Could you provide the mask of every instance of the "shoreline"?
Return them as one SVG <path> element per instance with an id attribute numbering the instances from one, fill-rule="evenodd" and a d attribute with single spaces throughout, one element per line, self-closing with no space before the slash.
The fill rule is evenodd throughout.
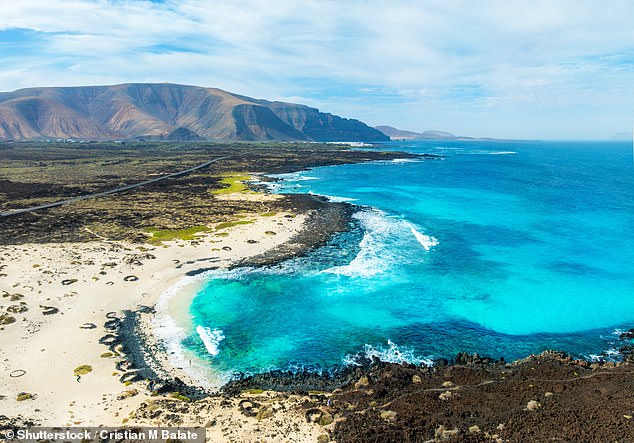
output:
<path id="1" fill-rule="evenodd" d="M 133 410 L 150 393 L 140 392 L 123 402 L 116 399 L 130 389 L 121 378 L 127 371 L 123 371 L 118 341 L 112 338 L 115 327 L 127 320 L 116 313 L 142 309 L 150 313 L 162 294 L 192 272 L 210 264 L 219 268 L 227 268 L 251 256 L 260 256 L 287 242 L 303 229 L 307 214 L 284 212 L 270 216 L 250 215 L 252 223 L 233 226 L 223 231 L 219 238 L 209 233 L 192 241 L 176 240 L 162 246 L 136 245 L 123 242 L 51 243 L 0 246 L 2 273 L 0 287 L 4 308 L 17 313 L 3 316 L 14 321 L 0 326 L 0 358 L 1 364 L 0 393 L 6 414 L 15 417 L 27 417 L 40 423 L 58 426 L 89 423 L 93 425 L 117 423 L 126 410 Z M 92 369 L 78 378 L 73 371 L 84 364 Z M 279 198 L 273 195 L 257 194 L 254 198 L 266 200 Z M 22 376 L 13 378 L 8 375 L 26 371 Z M 26 393 L 27 400 L 15 401 Z"/>
<path id="2" fill-rule="evenodd" d="M 584 403 L 583 413 L 601 417 L 618 430 L 615 435 L 634 435 L 631 399 L 618 393 L 632 391 L 632 346 L 633 330 L 623 334 L 622 362 L 592 363 L 549 351 L 509 363 L 462 353 L 454 362 L 440 361 L 429 367 L 367 360 L 362 366 L 345 369 L 335 374 L 269 372 L 233 381 L 212 394 L 181 364 L 170 359 L 172 350 L 163 348 L 153 330 L 154 316 L 163 296 L 173 289 L 175 305 L 188 305 L 195 293 L 175 290 L 202 280 L 206 271 L 277 263 L 321 245 L 347 225 L 354 206 L 307 195 L 293 195 L 286 210 L 271 216 L 248 214 L 250 224 L 236 224 L 221 233 L 205 233 L 192 241 L 176 240 L 157 247 L 109 240 L 84 243 L 43 243 L 0 246 L 0 307 L 16 306 L 16 322 L 0 326 L 0 402 L 4 416 L 0 415 L 0 427 L 26 425 L 121 425 L 204 426 L 211 441 L 258 441 L 265 438 L 274 441 L 366 441 L 379 436 L 428 439 L 430 434 L 447 441 L 518 441 L 530 434 L 539 410 L 559 401 Z M 471 412 L 495 396 L 511 412 L 494 410 L 500 403 L 492 403 L 493 416 L 476 422 Z M 276 199 L 275 194 L 228 194 L 218 200 Z M 582 401 L 598 392 L 602 411 L 596 412 Z M 74 370 L 89 364 L 91 371 L 77 375 Z M 528 429 L 513 430 L 524 423 Z"/>
<path id="3" fill-rule="evenodd" d="M 164 392 L 169 387 L 180 392 L 187 392 L 195 397 L 226 392 L 225 385 L 233 383 L 233 378 L 227 378 L 220 374 L 214 379 L 204 360 L 185 348 L 180 343 L 193 328 L 191 318 L 182 310 L 182 306 L 189 306 L 209 273 L 216 270 L 205 268 L 190 271 L 180 280 L 162 292 L 157 298 L 152 310 L 129 310 L 124 312 L 132 325 L 126 329 L 119 331 L 119 339 L 124 346 L 136 348 L 131 357 L 131 367 L 149 367 L 153 376 L 146 377 L 152 386 L 159 384 Z M 335 234 L 349 228 L 350 216 L 355 212 L 355 207 L 346 203 L 334 203 L 317 196 L 297 194 L 292 196 L 297 204 L 296 209 L 303 212 L 293 217 L 298 219 L 299 225 L 291 236 L 259 254 L 250 255 L 231 262 L 219 270 L 228 270 L 244 267 L 257 267 L 277 264 L 292 257 L 300 256 L 323 245 Z"/>
<path id="4" fill-rule="evenodd" d="M 432 369 L 464 365 L 486 366 L 515 365 L 527 359 L 549 354 L 564 356 L 571 364 L 589 367 L 593 370 L 618 367 L 623 364 L 628 364 L 634 349 L 621 337 L 622 348 L 618 355 L 600 356 L 594 361 L 584 357 L 576 357 L 569 353 L 554 349 L 547 349 L 538 354 L 533 354 L 506 361 L 503 355 L 500 359 L 461 352 L 453 358 L 436 358 L 429 364 L 418 365 L 408 362 L 396 363 L 360 356 L 358 365 L 341 365 L 323 370 L 311 370 L 293 371 L 278 369 L 250 375 L 238 374 L 229 379 L 217 379 L 212 386 L 205 385 L 205 375 L 209 375 L 202 359 L 189 351 L 188 356 L 194 362 L 192 370 L 198 373 L 198 377 L 190 377 L 190 373 L 177 366 L 183 366 L 185 359 L 181 357 L 178 362 L 171 362 L 166 359 L 172 372 L 171 380 L 162 379 L 154 380 L 163 383 L 173 383 L 176 377 L 177 382 L 174 386 L 198 396 L 227 394 L 236 396 L 245 391 L 258 390 L 277 392 L 305 392 L 313 391 L 332 392 L 373 371 L 377 368 L 393 365 L 415 366 Z M 303 227 L 293 238 L 262 254 L 249 256 L 229 265 L 226 270 L 242 267 L 255 267 L 273 265 L 285 260 L 301 255 L 322 245 L 336 233 L 350 228 L 342 225 L 349 223 L 351 216 L 361 207 L 345 202 L 332 202 L 321 196 L 309 194 L 292 194 L 295 198 L 319 203 L 321 207 L 305 220 Z M 178 304 L 189 305 L 196 294 L 186 294 L 179 288 L 174 295 L 170 296 L 169 304 L 174 297 L 178 298 Z M 188 272 L 188 277 L 203 276 L 209 269 Z M 143 328 L 153 329 L 154 325 L 146 319 L 139 321 Z M 196 285 L 197 279 L 179 281 L 183 286 Z M 156 345 L 156 334 L 150 334 L 150 348 Z M 191 326 L 191 318 L 187 317 L 184 322 Z M 127 338 L 132 341 L 138 339 L 134 334 Z M 312 234 L 307 241 L 306 233 Z"/>

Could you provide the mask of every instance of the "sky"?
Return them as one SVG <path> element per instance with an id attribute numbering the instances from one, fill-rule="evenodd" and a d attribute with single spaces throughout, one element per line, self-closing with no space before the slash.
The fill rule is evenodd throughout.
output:
<path id="1" fill-rule="evenodd" d="M 214 87 L 252 97 L 301 103 L 373 125 L 385 124 L 414 131 L 434 129 L 470 136 L 541 139 L 607 139 L 617 132 L 631 131 L 634 114 L 634 4 L 631 0 L 323 0 L 57 0 L 0 0 L 0 92 L 35 86 L 71 86 L 147 82 L 166 82 Z"/>

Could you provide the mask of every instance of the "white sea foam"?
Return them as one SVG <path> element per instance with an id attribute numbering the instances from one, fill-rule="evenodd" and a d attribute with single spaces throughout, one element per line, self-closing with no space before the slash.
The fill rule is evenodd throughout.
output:
<path id="1" fill-rule="evenodd" d="M 402 363 L 407 363 L 430 366 L 433 364 L 433 360 L 415 355 L 413 349 L 403 346 L 398 346 L 389 339 L 386 346 L 373 346 L 368 344 L 364 345 L 364 349 L 361 353 L 354 355 L 346 355 L 342 360 L 344 365 L 351 366 L 360 366 L 359 360 L 364 359 L 372 360 L 374 357 L 384 362 L 401 364 Z"/>
<path id="2" fill-rule="evenodd" d="M 606 349 L 599 354 L 590 354 L 584 357 L 593 362 L 608 361 L 618 361 L 622 360 L 623 356 L 620 350 L 623 345 L 623 339 L 620 338 L 623 333 L 627 332 L 627 330 L 618 328 L 613 330 L 610 335 L 602 335 L 601 338 L 605 340 L 607 349 Z"/>
<path id="3" fill-rule="evenodd" d="M 411 231 L 417 240 L 423 247 L 428 252 L 431 248 L 431 247 L 435 246 L 439 244 L 438 240 L 435 238 L 424 234 L 418 231 L 415 227 L 411 226 Z"/>
<path id="4" fill-rule="evenodd" d="M 322 272 L 351 277 L 355 277 L 368 278 L 378 274 L 384 272 L 388 269 L 389 264 L 385 257 L 381 257 L 380 251 L 380 247 L 377 243 L 377 240 L 371 234 L 366 233 L 359 244 L 361 250 L 353 260 L 349 264 L 326 269 Z"/>
<path id="5" fill-rule="evenodd" d="M 422 161 L 418 159 L 401 158 L 403 159 L 395 159 L 390 162 L 394 163 L 398 163 L 396 164 L 403 163 L 418 163 Z"/>
<path id="6" fill-rule="evenodd" d="M 388 216 L 383 212 L 375 209 L 362 211 L 353 215 L 360 223 L 365 232 L 363 237 L 359 244 L 359 251 L 354 259 L 348 264 L 327 269 L 322 272 L 344 276 L 353 277 L 368 278 L 387 271 L 397 263 L 402 263 L 403 257 L 395 243 L 400 239 L 404 239 L 410 231 L 427 252 L 438 244 L 438 240 L 422 233 L 412 224 L 405 220 Z"/>
<path id="7" fill-rule="evenodd" d="M 214 356 L 218 355 L 219 351 L 219 344 L 225 337 L 222 330 L 217 328 L 212 330 L 208 327 L 198 325 L 196 328 L 196 332 L 197 332 L 205 347 L 207 351 L 210 355 Z"/>
<path id="8" fill-rule="evenodd" d="M 590 354 L 586 356 L 587 360 L 593 362 L 614 361 L 618 361 L 622 359 L 622 355 L 618 349 L 614 348 L 610 348 L 599 354 Z"/>
<path id="9" fill-rule="evenodd" d="M 334 141 L 336 142 L 327 142 L 328 144 L 332 144 L 345 145 L 353 147 L 370 147 L 374 145 L 368 143 L 362 142 L 338 141 L 340 142 Z"/>
<path id="10" fill-rule="evenodd" d="M 392 219 L 388 218 L 383 212 L 376 210 L 370 211 L 361 211 L 352 216 L 360 221 L 362 226 L 365 230 L 364 236 L 358 245 L 360 249 L 357 255 L 349 264 L 335 267 L 324 270 L 322 272 L 351 277 L 355 277 L 368 278 L 386 271 L 393 260 L 386 248 L 384 237 L 389 233 L 392 228 Z"/>
<path id="11" fill-rule="evenodd" d="M 184 278 L 162 293 L 159 297 L 155 307 L 156 314 L 152 322 L 153 333 L 164 346 L 170 365 L 181 368 L 187 368 L 183 370 L 202 387 L 214 389 L 220 388 L 228 380 L 229 374 L 214 374 L 215 380 L 208 378 L 209 373 L 208 369 L 198 364 L 190 364 L 190 359 L 186 357 L 182 342 L 187 336 L 186 331 L 178 325 L 169 312 L 169 306 L 170 300 L 187 286 L 199 281 L 211 278 L 215 275 L 221 276 L 223 272 L 229 273 L 233 271 L 222 271 L 212 270 L 197 275 Z M 244 268 L 249 270 L 252 268 Z"/>
<path id="12" fill-rule="evenodd" d="M 326 198 L 328 201 L 333 202 L 350 202 L 357 201 L 357 199 L 353 198 L 336 196 L 332 196 L 324 194 L 318 194 L 311 191 L 307 194 L 320 196 Z"/>
<path id="13" fill-rule="evenodd" d="M 473 150 L 465 152 L 465 154 L 482 155 L 510 155 L 517 154 L 517 152 L 513 151 L 498 151 L 478 150 Z"/>

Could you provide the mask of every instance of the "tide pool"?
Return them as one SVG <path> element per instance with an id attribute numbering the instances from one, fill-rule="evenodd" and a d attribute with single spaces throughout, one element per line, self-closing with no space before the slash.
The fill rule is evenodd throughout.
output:
<path id="1" fill-rule="evenodd" d="M 543 142 L 424 141 L 386 143 L 374 148 L 443 155 L 438 160 L 381 162 L 320 168 L 282 176 L 271 186 L 275 193 L 316 193 L 359 205 L 349 232 L 336 235 L 328 245 L 276 266 L 210 272 L 190 308 L 192 327 L 181 344 L 205 359 L 212 371 L 224 374 L 261 372 L 272 369 L 299 369 L 328 370 L 343 364 L 353 364 L 359 355 L 374 355 L 388 361 L 427 362 L 436 357 L 450 358 L 463 351 L 511 359 L 553 348 L 586 357 L 609 351 L 616 339 L 615 329 L 634 327 L 634 202 L 634 172 L 631 144 L 612 142 Z"/>

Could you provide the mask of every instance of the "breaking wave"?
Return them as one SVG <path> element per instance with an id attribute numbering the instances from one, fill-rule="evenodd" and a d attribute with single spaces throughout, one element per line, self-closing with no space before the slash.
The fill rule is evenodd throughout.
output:
<path id="1" fill-rule="evenodd" d="M 375 209 L 360 211 L 352 216 L 359 222 L 364 231 L 363 237 L 359 244 L 359 251 L 356 256 L 349 264 L 328 268 L 322 272 L 351 277 L 368 278 L 387 271 L 397 264 L 403 264 L 402 250 L 407 249 L 407 238 L 410 232 L 426 251 L 439 244 L 438 240 L 422 233 L 412 224 L 405 220 L 389 216 L 381 211 Z"/>
<path id="2" fill-rule="evenodd" d="M 366 344 L 363 351 L 357 354 L 345 356 L 342 361 L 345 366 L 360 366 L 362 360 L 371 361 L 376 357 L 381 361 L 389 363 L 398 363 L 396 364 L 406 363 L 429 366 L 433 365 L 433 359 L 426 357 L 421 357 L 416 355 L 413 349 L 404 346 L 400 346 L 387 339 L 387 346 L 375 346 Z"/>
<path id="3" fill-rule="evenodd" d="M 196 328 L 196 332 L 197 332 L 205 347 L 207 351 L 210 355 L 214 356 L 218 355 L 219 351 L 219 344 L 225 337 L 222 330 L 217 328 L 212 330 L 208 327 L 198 325 Z"/>
<path id="4" fill-rule="evenodd" d="M 433 246 L 437 246 L 439 243 L 437 239 L 433 237 L 424 234 L 418 231 L 415 227 L 411 226 L 411 231 L 416 239 L 423 247 L 428 252 Z"/>

